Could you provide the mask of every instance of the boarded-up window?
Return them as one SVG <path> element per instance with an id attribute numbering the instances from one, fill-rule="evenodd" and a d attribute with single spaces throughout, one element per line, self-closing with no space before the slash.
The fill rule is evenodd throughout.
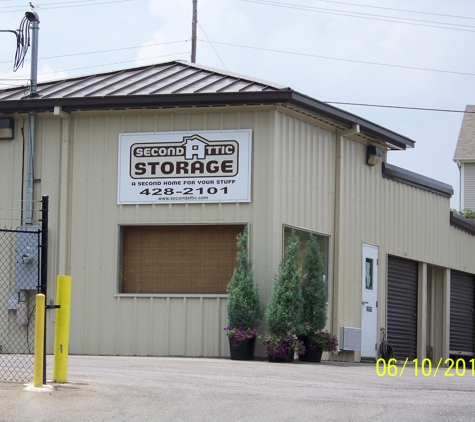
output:
<path id="1" fill-rule="evenodd" d="M 237 249 L 236 244 L 236 236 L 243 231 L 244 225 L 166 225 L 162 226 L 121 226 L 121 235 L 119 293 L 128 294 L 225 294 L 227 285 L 231 279 L 236 262 Z"/>

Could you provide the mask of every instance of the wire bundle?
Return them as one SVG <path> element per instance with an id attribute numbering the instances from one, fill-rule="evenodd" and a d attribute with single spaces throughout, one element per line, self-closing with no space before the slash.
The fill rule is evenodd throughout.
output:
<path id="1" fill-rule="evenodd" d="M 14 73 L 19 67 L 23 66 L 24 60 L 30 45 L 30 34 L 29 27 L 30 23 L 26 16 L 21 20 L 20 27 L 15 33 L 17 38 L 17 45 L 13 69 Z"/>

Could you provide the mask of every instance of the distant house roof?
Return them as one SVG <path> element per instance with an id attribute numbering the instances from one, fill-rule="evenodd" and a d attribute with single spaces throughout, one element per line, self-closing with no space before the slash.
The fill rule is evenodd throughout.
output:
<path id="1" fill-rule="evenodd" d="M 456 148 L 454 156 L 454 161 L 475 161 L 475 105 L 467 105 L 465 110 L 466 112 L 464 115 Z"/>
<path id="2" fill-rule="evenodd" d="M 415 142 L 404 136 L 357 116 L 283 86 L 182 61 L 174 61 L 153 65 L 49 82 L 38 83 L 37 97 L 29 98 L 27 86 L 0 90 L 0 113 L 29 112 L 52 112 L 55 106 L 61 106 L 63 111 L 118 109 L 205 107 L 239 105 L 280 105 L 305 113 L 322 120 L 341 131 L 359 126 L 359 135 L 382 143 L 391 149 L 404 149 L 414 146 Z"/>

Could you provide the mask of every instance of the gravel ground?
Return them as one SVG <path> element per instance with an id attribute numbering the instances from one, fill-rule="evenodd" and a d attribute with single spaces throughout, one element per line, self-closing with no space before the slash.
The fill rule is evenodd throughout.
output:
<path id="1" fill-rule="evenodd" d="M 68 383 L 58 385 L 50 383 L 38 390 L 29 385 L 0 382 L 0 421 L 218 421 L 419 421 L 475 421 L 475 378 L 469 368 L 462 377 L 461 369 L 457 375 L 454 368 L 445 375 L 445 368 L 440 368 L 436 375 L 434 367 L 428 377 L 423 376 L 419 367 L 417 377 L 414 366 L 407 366 L 401 376 L 377 376 L 375 363 L 352 364 L 331 362 L 313 363 L 271 363 L 261 360 L 245 362 L 226 359 L 203 358 L 80 356 L 69 356 Z M 52 378 L 52 357 L 48 356 L 48 379 Z M 397 366 L 397 372 L 401 374 L 402 366 Z"/>

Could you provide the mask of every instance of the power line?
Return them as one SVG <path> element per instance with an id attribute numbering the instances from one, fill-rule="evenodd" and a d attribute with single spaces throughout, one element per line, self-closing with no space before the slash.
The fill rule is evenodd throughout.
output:
<path id="1" fill-rule="evenodd" d="M 207 40 L 198 39 L 197 41 L 217 44 L 234 47 L 244 48 L 262 51 L 267 51 L 276 53 L 324 59 L 378 66 L 391 67 L 412 70 L 431 72 L 451 74 L 466 76 L 475 76 L 475 73 L 454 71 L 447 70 L 426 68 L 393 64 L 366 61 L 342 58 L 304 53 L 250 46 Z M 65 55 L 45 57 L 40 59 L 58 58 L 82 55 L 87 55 L 101 53 L 118 51 L 122 50 L 156 46 L 157 45 L 187 42 L 191 40 L 185 40 L 181 41 L 175 41 L 132 47 L 126 47 L 122 48 L 80 53 L 73 53 Z M 49 73 L 55 73 L 63 71 L 77 70 L 105 66 L 109 64 L 116 64 L 132 62 L 136 60 L 129 60 L 121 62 L 111 63 L 101 65 L 97 65 L 81 68 L 59 70 L 55 72 L 46 72 Z M 145 59 L 137 59 L 140 60 L 146 60 L 156 58 L 156 57 Z M 178 55 L 186 53 L 174 53 Z M 17 78 L 12 78 L 10 79 L 14 80 Z M 159 57 L 166 57 L 164 56 L 156 56 Z M 43 75 L 47 73 L 40 73 Z M 0 62 L 1 63 L 8 63 L 6 62 Z"/>
<path id="2" fill-rule="evenodd" d="M 414 19 L 380 15 L 362 13 L 360 12 L 340 11 L 333 9 L 320 8 L 302 5 L 293 5 L 291 4 L 265 0 L 239 0 L 245 2 L 266 5 L 298 10 L 342 16 L 387 22 L 397 23 L 427 27 L 459 31 L 468 32 L 475 32 L 475 28 L 474 30 L 458 28 L 454 26 L 473 28 L 475 27 L 471 25 L 453 24 L 451 23 L 427 21 Z M 426 22 L 424 23 L 415 23 L 417 22 Z M 447 26 L 439 26 L 441 25 L 449 25 Z"/>
<path id="3" fill-rule="evenodd" d="M 53 74 L 61 72 L 73 71 L 93 68 L 106 66 L 120 64 L 133 62 L 140 61 L 156 59 L 158 58 L 172 56 L 177 55 L 188 54 L 189 56 L 189 51 L 187 52 L 174 53 L 170 54 L 164 55 L 145 58 L 141 59 L 137 59 L 110 63 L 99 65 L 95 65 L 77 68 L 67 69 L 58 70 L 49 72 L 40 72 L 39 75 L 44 75 Z M 18 87 L 22 87 L 24 85 L 15 85 Z M 18 79 L 12 78 L 10 79 L 12 80 L 16 80 Z"/>
<path id="4" fill-rule="evenodd" d="M 358 60 L 340 58 L 328 56 L 316 55 L 305 53 L 301 53 L 281 50 L 265 48 L 228 43 L 213 41 L 214 44 L 219 44 L 224 45 L 258 50 L 265 51 L 309 57 L 320 58 L 324 59 L 342 61 L 381 66 L 390 67 L 400 68 L 412 70 L 427 71 L 441 73 L 453 74 L 469 76 L 475 76 L 475 73 L 463 72 L 452 71 L 436 69 L 424 68 L 412 66 L 408 66 L 392 64 L 373 62 Z M 203 42 L 209 42 L 206 40 L 197 40 Z"/>
<path id="5" fill-rule="evenodd" d="M 59 9 L 76 7 L 93 6 L 106 4 L 110 4 L 128 2 L 137 1 L 135 0 L 112 0 L 114 1 L 98 2 L 91 3 L 85 4 L 80 4 L 61 6 L 45 7 L 41 7 L 41 10 L 46 10 Z M 7 13 L 11 13 L 17 10 L 18 9 L 23 9 L 22 7 L 18 6 L 12 6 L 8 8 L 17 8 L 16 10 L 4 11 L 0 11 L 0 14 Z M 64 4 L 62 3 L 56 3 L 59 4 Z"/>
<path id="6" fill-rule="evenodd" d="M 127 50 L 157 46 L 162 45 L 188 42 L 191 40 L 183 40 L 179 41 L 174 41 L 159 43 L 143 45 L 130 47 L 127 47 L 112 49 L 103 50 L 78 53 L 74 53 L 62 55 L 52 56 L 40 57 L 39 60 L 52 59 L 68 57 L 84 55 L 97 54 L 109 52 L 114 52 L 118 51 Z M 5 63 L 10 63 L 10 61 L 1 61 L 0 64 Z M 28 59 L 24 61 L 28 61 Z"/>
<path id="7" fill-rule="evenodd" d="M 448 17 L 453 18 L 466 19 L 475 20 L 475 17 L 471 17 L 455 15 L 443 14 L 436 13 L 423 11 L 419 11 L 404 9 L 391 8 L 387 7 L 367 5 L 353 3 L 345 2 L 330 0 L 316 0 L 318 1 L 326 3 L 342 4 L 357 7 L 369 8 L 387 10 L 402 12 L 409 13 L 429 15 L 436 16 Z"/>
<path id="8" fill-rule="evenodd" d="M 426 108 L 414 107 L 401 106 L 383 105 L 371 104 L 359 103 L 339 102 L 327 101 L 323 101 L 324 103 L 329 104 L 350 105 L 354 106 L 377 107 L 382 108 L 403 109 L 425 111 L 447 112 L 452 113 L 460 113 L 475 114 L 475 111 L 463 111 L 459 110 L 439 109 Z"/>
<path id="9" fill-rule="evenodd" d="M 76 0 L 72 1 L 68 1 L 51 3 L 44 3 L 36 4 L 35 8 L 42 8 L 45 6 L 56 5 L 60 4 L 60 5 L 64 4 L 77 3 L 90 3 L 95 1 L 93 0 Z M 23 5 L 21 5 L 16 6 L 0 6 L 0 9 L 23 9 L 26 7 Z M 6 1 L 8 0 L 4 0 L 2 1 Z"/>
<path id="10" fill-rule="evenodd" d="M 200 28 L 206 37 L 211 46 L 218 57 L 224 67 L 226 71 L 227 69 L 224 63 L 218 53 L 214 47 L 212 43 L 209 39 L 206 33 L 199 22 L 198 23 L 198 24 Z"/>

